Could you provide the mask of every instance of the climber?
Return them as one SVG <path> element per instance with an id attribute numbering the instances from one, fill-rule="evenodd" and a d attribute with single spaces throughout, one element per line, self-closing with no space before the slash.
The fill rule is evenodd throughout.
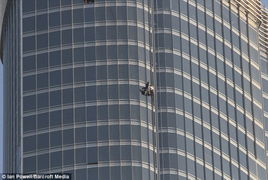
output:
<path id="1" fill-rule="evenodd" d="M 84 0 L 84 3 L 94 2 L 94 0 Z"/>
<path id="2" fill-rule="evenodd" d="M 142 95 L 149 96 L 153 96 L 154 94 L 154 87 L 152 85 L 151 86 L 149 82 L 147 82 L 144 88 L 143 86 L 141 90 L 140 88 L 140 93 L 141 91 Z"/>

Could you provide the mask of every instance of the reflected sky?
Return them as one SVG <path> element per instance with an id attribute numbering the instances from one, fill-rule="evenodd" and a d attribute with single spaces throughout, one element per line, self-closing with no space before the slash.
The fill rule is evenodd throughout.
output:
<path id="1" fill-rule="evenodd" d="M 266 8 L 267 6 L 268 8 L 268 0 L 262 0 L 262 1 Z"/>

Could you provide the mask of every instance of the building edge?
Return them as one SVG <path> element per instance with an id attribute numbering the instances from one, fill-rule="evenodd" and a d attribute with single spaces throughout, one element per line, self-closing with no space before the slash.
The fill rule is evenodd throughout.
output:
<path id="1" fill-rule="evenodd" d="M 2 56 L 2 30 L 3 26 L 2 26 L 3 24 L 4 16 L 6 8 L 7 2 L 7 0 L 1 0 L 0 5 L 0 58 L 3 63 Z"/>

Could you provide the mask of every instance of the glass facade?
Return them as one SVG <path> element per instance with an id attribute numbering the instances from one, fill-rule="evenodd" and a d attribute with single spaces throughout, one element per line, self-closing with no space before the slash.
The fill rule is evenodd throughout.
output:
<path id="1" fill-rule="evenodd" d="M 267 179 L 266 159 L 267 141 L 265 130 L 267 126 L 266 100 L 267 69 L 267 49 L 261 44 L 260 25 L 251 9 L 247 9 L 234 0 L 112 0 L 97 0 L 87 3 L 82 0 L 10 0 L 7 6 L 2 36 L 3 60 L 5 75 L 5 141 L 9 144 L 5 148 L 5 172 L 40 173 L 71 173 L 74 180 L 90 179 L 95 180 L 127 180 L 228 179 Z M 155 86 L 154 98 L 143 96 L 139 90 L 147 81 Z"/>
<path id="2" fill-rule="evenodd" d="M 139 89 L 150 76 L 149 58 L 151 50 L 150 46 L 149 7 L 149 2 L 139 1 L 97 1 L 93 3 L 84 3 L 84 0 L 23 0 L 22 5 L 22 22 L 23 102 L 23 173 L 36 173 L 57 172 L 71 173 L 74 179 L 116 180 L 123 179 L 155 179 L 154 155 L 152 113 L 152 109 L 149 99 L 141 95 Z"/>
<path id="3" fill-rule="evenodd" d="M 259 57 L 258 28 L 252 17 L 234 2 L 211 0 L 204 1 L 157 1 L 156 22 L 157 26 L 155 35 L 157 40 L 156 57 L 157 61 L 158 118 L 160 145 L 160 179 L 266 179 L 266 171 L 264 131 L 262 96 L 261 70 Z"/>
<path id="4" fill-rule="evenodd" d="M 268 80 L 267 76 L 268 70 L 268 60 L 267 62 L 268 57 L 267 53 L 268 41 L 267 42 L 268 28 L 267 26 L 268 22 L 268 12 L 266 8 L 262 13 L 262 19 L 263 23 L 261 24 L 259 32 L 260 32 L 260 59 L 261 75 L 262 85 L 263 83 L 262 89 L 263 109 L 264 109 L 263 118 L 265 125 L 265 142 L 266 148 L 265 153 L 267 156 L 268 142 L 268 132 L 267 134 L 268 128 L 268 119 L 267 112 L 268 104 L 268 99 L 267 95 L 268 91 L 268 85 L 267 87 Z M 266 158 L 266 168 L 268 164 L 268 158 Z"/>

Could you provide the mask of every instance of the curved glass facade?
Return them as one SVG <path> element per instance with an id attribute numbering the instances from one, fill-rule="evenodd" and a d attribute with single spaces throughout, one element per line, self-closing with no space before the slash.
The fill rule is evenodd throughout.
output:
<path id="1" fill-rule="evenodd" d="M 72 173 L 74 179 L 91 179 L 106 180 L 110 177 L 115 180 L 132 178 L 137 179 L 154 179 L 154 171 L 153 156 L 154 148 L 152 140 L 152 109 L 149 102 L 139 93 L 139 87 L 144 84 L 150 70 L 146 65 L 149 60 L 150 48 L 149 41 L 148 2 L 124 1 L 100 1 L 93 3 L 85 4 L 83 0 L 77 0 L 71 1 L 47 0 L 37 1 L 23 1 L 23 103 L 23 172 L 63 172 Z"/>
<path id="2" fill-rule="evenodd" d="M 101 1 L 85 4 L 83 0 L 64 1 L 54 0 L 28 1 L 24 0 L 22 5 L 23 17 L 23 140 L 23 172 L 65 172 L 73 174 L 73 179 L 95 179 L 101 180 L 114 179 L 147 179 L 154 179 L 154 171 L 153 156 L 154 148 L 152 140 L 152 109 L 150 103 L 139 93 L 139 87 L 143 85 L 151 69 L 146 64 L 149 60 L 150 49 L 149 38 L 150 34 L 148 21 L 149 15 L 148 2 L 138 1 Z"/>
<path id="3" fill-rule="evenodd" d="M 225 1 L 210 0 L 202 1 L 157 1 L 156 19 L 157 25 L 156 30 L 157 48 L 156 52 L 157 60 L 159 119 L 160 157 L 161 163 L 160 173 L 162 179 L 255 179 L 266 179 L 265 150 L 263 113 L 262 86 L 260 76 L 261 75 L 259 58 L 258 27 L 251 15 L 233 1 L 229 3 Z"/>
<path id="4" fill-rule="evenodd" d="M 2 39 L 5 76 L 5 142 L 15 142 L 5 148 L 6 172 L 41 173 L 71 173 L 74 180 L 90 179 L 95 180 L 129 180 L 226 179 L 267 179 L 266 163 L 265 114 L 266 82 L 267 71 L 265 67 L 267 59 L 266 50 L 260 51 L 259 23 L 255 15 L 233 0 L 229 2 L 224 0 L 97 0 L 87 3 L 82 0 L 27 0 L 19 1 L 11 0 L 7 6 Z M 139 90 L 147 82 L 151 82 L 155 88 L 154 98 L 143 96 Z"/>

